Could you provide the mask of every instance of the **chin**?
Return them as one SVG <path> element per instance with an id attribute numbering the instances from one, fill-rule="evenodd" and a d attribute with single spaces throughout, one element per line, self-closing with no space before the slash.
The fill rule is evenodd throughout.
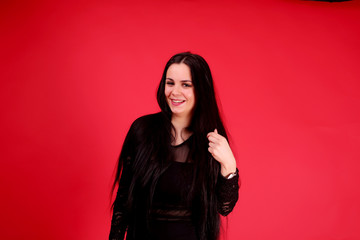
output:
<path id="1" fill-rule="evenodd" d="M 177 115 L 181 115 L 184 113 L 181 111 L 172 110 L 172 113 Z"/>
<path id="2" fill-rule="evenodd" d="M 172 114 L 179 116 L 186 116 L 190 115 L 190 113 L 186 111 L 172 111 Z"/>

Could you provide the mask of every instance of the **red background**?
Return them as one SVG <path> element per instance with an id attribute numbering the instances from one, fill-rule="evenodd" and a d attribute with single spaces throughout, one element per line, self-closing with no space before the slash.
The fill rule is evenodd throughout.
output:
<path id="1" fill-rule="evenodd" d="M 360 240 L 360 154 L 359 150 L 360 142 L 360 69 L 360 6 L 358 1 L 335 3 L 288 0 L 248 1 L 107 1 L 93 0 L 74 3 L 61 1 L 54 3 L 43 1 L 1 1 L 0 9 L 1 45 L 1 168 L 0 172 L 1 206 L 0 239 L 106 239 L 110 228 L 109 193 L 114 167 L 125 135 L 132 121 L 142 115 L 158 111 L 155 94 L 165 63 L 174 53 L 190 50 L 205 57 L 211 67 L 227 126 L 231 133 L 231 142 L 236 156 L 242 179 L 239 202 L 228 218 L 228 239 L 325 240 Z"/>

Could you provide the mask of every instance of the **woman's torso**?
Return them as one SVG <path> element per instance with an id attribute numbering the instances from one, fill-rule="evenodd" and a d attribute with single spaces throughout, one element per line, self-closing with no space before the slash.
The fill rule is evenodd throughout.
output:
<path id="1" fill-rule="evenodd" d="M 192 137 L 190 137 L 180 145 L 172 146 L 171 153 L 173 156 L 173 160 L 163 174 L 159 178 L 155 190 L 150 210 L 150 214 L 149 227 L 150 231 L 148 239 L 157 240 L 198 240 L 197 233 L 197 228 L 192 215 L 192 210 L 194 198 L 188 195 L 190 191 L 191 184 L 193 179 L 193 164 L 189 156 L 189 148 Z M 127 240 L 133 239 L 128 236 Z"/>

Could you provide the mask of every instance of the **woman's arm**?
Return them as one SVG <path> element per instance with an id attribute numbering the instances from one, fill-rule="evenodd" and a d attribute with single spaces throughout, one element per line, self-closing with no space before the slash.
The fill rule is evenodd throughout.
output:
<path id="1" fill-rule="evenodd" d="M 239 186 L 240 188 L 238 169 L 236 169 L 236 175 L 230 179 L 228 179 L 220 174 L 219 174 L 216 188 L 217 202 L 217 209 L 220 214 L 224 216 L 227 216 L 233 209 L 235 205 L 238 200 L 238 196 Z"/>
<path id="2" fill-rule="evenodd" d="M 110 231 L 109 236 L 109 240 L 123 240 L 128 226 L 129 220 L 129 211 L 127 205 L 129 188 L 132 180 L 132 166 L 133 158 L 135 153 L 134 130 L 134 125 L 133 123 L 125 139 L 121 152 L 119 159 L 118 166 L 118 172 L 116 176 L 120 178 L 118 186 L 117 194 L 113 206 L 113 212 Z"/>
<path id="3" fill-rule="evenodd" d="M 236 161 L 228 142 L 226 138 L 219 134 L 215 128 L 215 132 L 211 132 L 207 135 L 209 142 L 209 146 L 208 150 L 217 162 L 218 161 L 221 167 L 216 188 L 217 200 L 217 208 L 219 213 L 224 216 L 228 215 L 234 207 L 238 199 L 239 181 L 239 177 L 238 170 L 236 166 Z M 228 178 L 229 174 L 234 175 L 232 174 L 237 173 L 229 179 Z"/>
<path id="4" fill-rule="evenodd" d="M 128 197 L 128 192 L 131 181 L 131 176 L 130 163 L 130 159 L 125 161 L 124 160 L 124 164 L 118 189 L 115 201 L 114 201 L 112 221 L 111 222 L 111 227 L 109 236 L 109 240 L 123 240 L 125 235 L 126 230 L 128 225 L 128 210 L 126 206 L 127 201 Z"/>

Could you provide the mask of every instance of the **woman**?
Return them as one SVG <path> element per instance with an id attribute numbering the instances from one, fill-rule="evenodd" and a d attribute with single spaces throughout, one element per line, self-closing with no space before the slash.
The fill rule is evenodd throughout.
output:
<path id="1" fill-rule="evenodd" d="M 226 216 L 231 212 L 238 198 L 239 180 L 236 162 L 227 140 L 227 135 L 220 117 L 216 101 L 211 73 L 208 64 L 201 56 L 187 52 L 175 55 L 167 62 L 158 88 L 157 100 L 162 112 L 141 117 L 134 121 L 125 139 L 119 159 L 113 190 L 118 184 L 118 190 L 116 198 L 113 204 L 113 214 L 109 239 L 124 239 L 125 231 L 127 240 L 149 239 L 156 240 L 168 239 L 175 240 L 215 240 L 219 238 L 220 221 L 219 214 Z"/>

